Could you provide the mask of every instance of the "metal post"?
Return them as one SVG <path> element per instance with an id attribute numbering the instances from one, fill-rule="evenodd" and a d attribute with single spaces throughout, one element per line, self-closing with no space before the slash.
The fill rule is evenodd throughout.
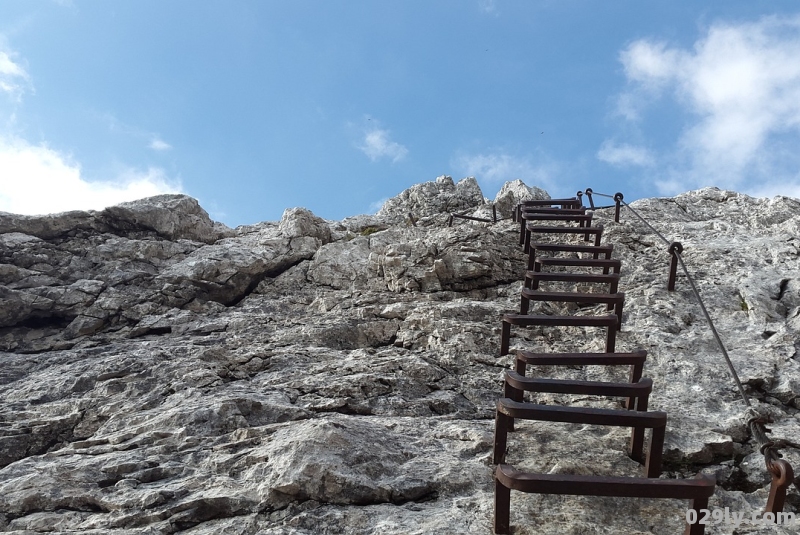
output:
<path id="1" fill-rule="evenodd" d="M 614 195 L 615 204 L 616 202 L 615 209 L 615 222 L 619 223 L 620 221 L 620 212 L 621 202 L 624 198 L 622 193 L 618 192 Z"/>
<path id="2" fill-rule="evenodd" d="M 595 209 L 595 206 L 592 197 L 593 190 L 590 188 L 585 189 L 584 191 L 588 198 L 590 205 L 591 209 Z"/>
<path id="3" fill-rule="evenodd" d="M 681 242 L 672 242 L 670 245 L 668 250 L 670 255 L 672 256 L 668 281 L 668 291 L 675 291 L 675 286 L 677 273 L 678 255 L 683 252 L 683 248 Z"/>
<path id="4" fill-rule="evenodd" d="M 501 333 L 500 356 L 502 356 L 509 354 L 511 324 L 503 320 L 502 325 Z"/>
<path id="5" fill-rule="evenodd" d="M 583 206 L 582 199 L 583 193 L 582 191 L 578 191 L 576 194 L 577 200 L 579 201 L 579 205 L 582 207 Z"/>
<path id="6" fill-rule="evenodd" d="M 506 534 L 510 533 L 510 488 L 498 481 L 495 476 L 495 507 L 494 534 Z"/>

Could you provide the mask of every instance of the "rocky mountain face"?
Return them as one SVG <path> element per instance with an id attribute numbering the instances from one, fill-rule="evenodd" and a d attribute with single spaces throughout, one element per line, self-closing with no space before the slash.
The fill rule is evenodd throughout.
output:
<path id="1" fill-rule="evenodd" d="M 102 210 L 32 217 L 0 213 L 0 532 L 328 534 L 491 534 L 493 500 L 491 455 L 495 404 L 510 357 L 499 357 L 500 317 L 518 310 L 524 262 L 510 210 L 521 198 L 547 198 L 547 192 L 516 182 L 506 184 L 494 201 L 485 200 L 475 180 L 441 177 L 390 198 L 379 213 L 326 222 L 304 208 L 288 209 L 280 221 L 229 229 L 212 221 L 194 199 L 171 194 Z M 663 234 L 684 244 L 683 255 L 754 404 L 773 418 L 773 436 L 800 442 L 798 399 L 800 392 L 800 202 L 789 198 L 755 199 L 733 192 L 705 189 L 666 199 L 646 199 L 631 204 Z M 744 421 L 744 406 L 685 277 L 680 274 L 675 293 L 666 291 L 667 247 L 628 211 L 615 224 L 612 209 L 594 212 L 623 267 L 624 326 L 618 337 L 617 351 L 648 350 L 645 374 L 655 382 L 650 407 L 669 412 L 664 477 L 690 477 L 700 471 L 715 474 L 719 483 L 710 507 L 750 512 L 764 507 L 770 478 Z M 518 534 L 674 534 L 683 530 L 685 501 L 543 496 L 513 493 L 511 522 Z M 642 468 L 625 455 L 626 429 L 521 421 L 509 444 L 508 463 L 533 471 L 638 476 Z M 590 328 L 514 330 L 513 347 L 551 351 L 602 351 L 603 334 Z M 541 375 L 626 381 L 625 370 L 577 368 L 570 370 L 541 369 Z M 618 400 L 539 394 L 539 402 L 619 407 Z M 536 313 L 599 314 L 603 308 L 538 303 Z M 448 228 L 449 211 L 488 218 L 493 204 L 504 219 L 494 224 L 456 219 Z M 796 533 L 795 528 L 740 526 L 735 533 Z M 706 533 L 734 533 L 733 525 L 710 525 Z M 800 471 L 800 454 L 786 449 L 786 457 Z M 800 505 L 791 493 L 787 511 Z"/>

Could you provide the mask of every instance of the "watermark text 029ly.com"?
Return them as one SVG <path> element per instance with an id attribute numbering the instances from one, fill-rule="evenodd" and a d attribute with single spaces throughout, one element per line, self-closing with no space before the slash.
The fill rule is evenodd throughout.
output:
<path id="1" fill-rule="evenodd" d="M 800 517 L 796 517 L 795 513 L 789 512 L 782 512 L 774 513 L 770 512 L 754 511 L 750 513 L 731 511 L 728 506 L 723 509 L 698 509 L 700 510 L 688 509 L 686 512 L 686 520 L 688 524 L 699 524 L 710 525 L 729 524 L 737 527 L 743 524 L 748 525 L 770 525 L 793 526 L 800 526 Z"/>

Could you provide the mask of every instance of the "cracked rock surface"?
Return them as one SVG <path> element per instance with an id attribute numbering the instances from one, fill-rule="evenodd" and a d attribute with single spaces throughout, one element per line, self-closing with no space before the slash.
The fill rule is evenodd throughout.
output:
<path id="1" fill-rule="evenodd" d="M 493 511 L 492 450 L 495 400 L 501 394 L 501 374 L 511 359 L 498 356 L 501 314 L 517 310 L 524 265 L 515 224 L 506 219 L 494 224 L 456 219 L 448 228 L 449 211 L 490 219 L 492 206 L 473 180 L 441 177 L 391 198 L 379 213 L 326 222 L 302 207 L 287 210 L 280 221 L 229 229 L 211 221 L 193 198 L 164 195 L 103 210 L 31 217 L 0 213 L 0 532 L 166 533 L 365 534 L 491 533 Z M 706 188 L 667 199 L 646 199 L 631 204 L 664 235 L 683 244 L 683 255 L 754 405 L 773 417 L 773 436 L 799 442 L 800 202 L 787 198 L 759 199 Z M 717 475 L 718 486 L 710 507 L 750 512 L 764 507 L 770 480 L 742 418 L 745 410 L 684 274 L 678 277 L 676 292 L 666 292 L 667 247 L 628 211 L 614 224 L 612 209 L 595 212 L 623 265 L 620 289 L 626 293 L 623 330 L 618 335 L 617 351 L 647 349 L 645 375 L 655 380 L 650 408 L 668 412 L 664 477 L 691 477 L 700 471 Z M 683 531 L 685 501 L 525 495 L 512 492 L 512 525 L 518 534 L 671 534 Z M 626 429 L 521 422 L 509 440 L 507 461 L 520 468 L 555 473 L 639 475 L 643 468 L 626 456 Z M 512 329 L 512 347 L 552 351 L 597 351 L 603 347 L 601 331 L 577 329 Z M 529 375 L 625 381 L 626 370 L 531 368 Z M 520 198 L 547 198 L 547 192 L 515 182 L 503 187 L 494 204 L 502 218 Z M 542 403 L 618 407 L 620 400 L 541 394 L 534 398 Z M 536 313 L 602 314 L 602 308 L 540 303 L 531 308 Z M 734 533 L 796 533 L 795 528 L 739 526 Z M 733 526 L 711 525 L 707 534 L 734 534 Z M 800 455 L 786 449 L 786 459 L 800 468 Z M 786 510 L 793 511 L 800 503 L 793 489 Z"/>

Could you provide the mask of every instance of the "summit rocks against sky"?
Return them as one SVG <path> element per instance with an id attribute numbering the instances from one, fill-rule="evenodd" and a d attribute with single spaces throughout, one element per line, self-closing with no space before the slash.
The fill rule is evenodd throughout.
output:
<path id="1" fill-rule="evenodd" d="M 485 200 L 475 180 L 440 177 L 390 198 L 378 213 L 329 222 L 302 208 L 287 209 L 281 220 L 231 229 L 213 222 L 193 198 L 166 194 L 97 211 L 42 216 L 0 215 L 0 532 L 329 534 L 491 533 L 493 494 L 491 456 L 494 409 L 508 357 L 498 357 L 500 316 L 517 310 L 524 263 L 509 209 L 522 198 L 549 198 L 546 192 L 518 181 L 505 184 L 494 201 Z M 669 198 L 639 200 L 633 205 L 666 236 L 683 242 L 685 258 L 756 407 L 772 415 L 774 436 L 799 442 L 800 201 L 789 198 L 757 199 L 708 187 Z M 679 275 L 676 293 L 666 292 L 667 250 L 630 212 L 616 224 L 610 209 L 595 212 L 624 267 L 620 289 L 627 294 L 618 350 L 648 349 L 645 374 L 655 382 L 651 408 L 668 412 L 665 477 L 690 477 L 701 471 L 717 475 L 718 487 L 710 507 L 750 512 L 764 507 L 769 478 L 743 420 L 744 408 L 685 279 Z M 514 495 L 511 520 L 521 534 L 673 534 L 683 529 L 685 502 Z M 525 469 L 550 472 L 638 475 L 640 467 L 626 456 L 627 430 L 521 422 L 508 461 Z M 600 332 L 577 329 L 515 331 L 511 346 L 553 351 L 601 349 Z M 486 217 L 494 203 L 502 220 L 495 224 L 457 220 L 446 226 L 451 210 Z M 616 401 L 540 395 L 539 402 L 615 407 Z M 569 370 L 572 378 L 624 380 L 621 370 Z M 595 314 L 603 310 L 544 304 L 537 312 Z M 779 527 L 740 527 L 736 533 L 793 533 Z M 787 460 L 800 467 L 797 453 L 787 450 Z M 787 511 L 798 507 L 797 495 L 790 494 Z M 709 528 L 708 533 L 733 533 L 726 526 Z"/>

